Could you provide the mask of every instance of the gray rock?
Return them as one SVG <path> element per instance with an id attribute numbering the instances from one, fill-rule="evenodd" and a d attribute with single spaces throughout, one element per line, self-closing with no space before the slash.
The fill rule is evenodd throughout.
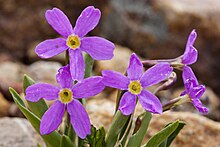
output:
<path id="1" fill-rule="evenodd" d="M 26 119 L 18 118 L 10 118 L 6 117 L 0 119 L 0 146 L 3 147 L 36 147 L 38 143 L 43 146 L 45 146 L 43 143 L 41 138 L 37 135 L 35 131 L 30 124 Z"/>

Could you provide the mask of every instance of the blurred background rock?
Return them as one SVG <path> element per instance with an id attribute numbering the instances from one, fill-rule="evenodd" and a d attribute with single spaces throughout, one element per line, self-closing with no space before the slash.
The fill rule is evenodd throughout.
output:
<path id="1" fill-rule="evenodd" d="M 19 93 L 23 93 L 22 88 L 22 79 L 24 72 L 37 81 L 42 81 L 56 84 L 54 76 L 59 68 L 64 62 L 64 53 L 47 60 L 40 59 L 34 52 L 35 46 L 40 42 L 46 39 L 58 37 L 58 33 L 55 32 L 46 21 L 44 14 L 46 10 L 55 7 L 61 8 L 68 17 L 73 25 L 83 9 L 90 4 L 102 10 L 102 16 L 99 24 L 89 35 L 95 35 L 104 37 L 117 44 L 115 52 L 115 57 L 110 61 L 101 61 L 95 62 L 94 73 L 100 75 L 101 70 L 106 69 L 112 69 L 124 73 L 128 64 L 130 54 L 134 51 L 143 59 L 173 58 L 183 54 L 188 36 L 192 29 L 196 29 L 198 36 L 195 45 L 199 52 L 198 62 L 191 66 L 201 83 L 207 85 L 208 89 L 202 99 L 203 103 L 210 108 L 210 113 L 206 116 L 216 121 L 220 121 L 220 104 L 219 100 L 220 90 L 220 65 L 220 1 L 216 0 L 205 0 L 201 2 L 200 0 L 134 0 L 98 0 L 94 1 L 82 0 L 67 0 L 63 1 L 59 0 L 6 0 L 0 0 L 0 99 L 0 117 L 7 116 L 23 116 L 14 105 L 8 91 L 8 87 L 10 86 L 16 89 Z M 102 109 L 110 109 L 104 111 L 99 120 L 95 121 L 107 126 L 110 124 L 116 93 L 114 90 L 107 88 L 104 93 L 98 96 L 97 100 L 91 100 L 88 110 L 91 115 L 92 119 L 100 113 L 100 109 L 97 109 L 95 105 L 104 104 L 106 100 L 106 106 Z M 174 97 L 179 95 L 182 91 L 181 76 L 177 75 L 180 77 L 176 90 L 160 92 L 159 95 L 163 103 Z M 175 111 L 188 111 L 196 113 L 194 108 L 189 104 L 176 108 Z M 216 137 L 220 136 L 218 133 Z"/>

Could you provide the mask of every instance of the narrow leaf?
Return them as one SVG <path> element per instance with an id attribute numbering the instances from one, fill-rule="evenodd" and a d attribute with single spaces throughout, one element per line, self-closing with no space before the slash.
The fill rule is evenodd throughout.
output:
<path id="1" fill-rule="evenodd" d="M 9 90 L 16 104 L 21 111 L 29 121 L 38 133 L 40 134 L 39 128 L 40 126 L 40 120 L 36 115 L 31 112 L 22 104 L 20 100 L 22 100 L 18 93 L 12 88 L 10 86 Z M 48 135 L 43 135 L 42 137 L 47 145 L 52 147 L 57 146 L 59 146 L 60 145 L 61 137 L 59 133 L 55 131 L 50 134 Z"/>
<path id="2" fill-rule="evenodd" d="M 69 137 L 65 135 L 62 135 L 60 147 L 74 147 L 74 145 L 71 141 Z"/>
<path id="3" fill-rule="evenodd" d="M 151 113 L 146 111 L 141 122 L 141 124 L 139 130 L 134 134 L 133 134 L 129 140 L 128 145 L 127 143 L 127 147 L 137 147 L 141 146 L 141 144 L 147 131 L 149 124 L 150 121 L 152 116 Z"/>
<path id="4" fill-rule="evenodd" d="M 129 117 L 130 116 L 126 116 L 124 115 L 118 110 L 116 113 L 112 122 L 112 124 L 106 138 L 106 146 L 109 147 L 114 147 L 115 144 L 117 140 L 118 134 L 119 134 L 126 123 Z"/>
<path id="5" fill-rule="evenodd" d="M 27 101 L 28 104 L 31 111 L 36 115 L 37 115 L 37 117 L 41 118 L 46 111 L 47 111 L 48 107 L 46 103 L 43 99 L 41 99 L 37 102 L 33 102 Z M 25 92 L 27 87 L 35 83 L 34 80 L 29 77 L 30 76 L 24 75 L 23 84 L 24 94 Z"/>
<path id="6" fill-rule="evenodd" d="M 170 124 L 166 127 L 160 131 L 155 135 L 150 138 L 146 145 L 143 146 L 146 147 L 157 147 L 164 141 L 175 131 L 179 124 L 179 121 L 177 121 L 175 122 L 171 124 Z"/>
<path id="7" fill-rule="evenodd" d="M 84 78 L 87 78 L 91 76 L 92 74 L 93 65 L 94 61 L 90 55 L 89 54 L 85 54 L 84 57 L 84 58 L 86 65 L 85 74 Z"/>
<path id="8" fill-rule="evenodd" d="M 185 125 L 185 123 L 181 121 L 180 121 L 178 126 L 175 130 L 168 138 L 169 139 L 167 139 L 159 146 L 162 147 L 169 147 L 173 140 L 174 140 L 181 130 Z"/>

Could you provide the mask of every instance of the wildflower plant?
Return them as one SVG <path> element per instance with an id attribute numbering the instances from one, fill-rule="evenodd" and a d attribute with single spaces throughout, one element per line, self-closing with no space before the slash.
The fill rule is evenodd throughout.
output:
<path id="1" fill-rule="evenodd" d="M 199 99 L 205 91 L 205 86 L 199 84 L 197 79 L 189 65 L 195 63 L 198 57 L 198 52 L 193 45 L 197 35 L 195 30 L 192 31 L 187 42 L 184 54 L 174 59 L 158 60 L 149 60 L 141 61 L 135 53 L 131 54 L 129 65 L 125 74 L 110 70 L 106 70 L 102 71 L 102 76 L 92 76 L 92 72 L 93 60 L 107 60 L 113 57 L 114 44 L 106 39 L 98 37 L 85 37 L 86 34 L 96 27 L 99 21 L 101 14 L 99 9 L 89 6 L 83 10 L 81 14 L 77 20 L 74 29 L 65 14 L 56 7 L 51 10 L 47 10 L 45 15 L 48 22 L 62 37 L 44 41 L 37 45 L 35 53 L 42 58 L 49 58 L 66 51 L 66 64 L 58 70 L 56 77 L 57 82 L 59 86 L 53 85 L 49 83 L 37 83 L 25 74 L 23 84 L 26 102 L 20 96 L 13 88 L 8 88 L 14 100 L 18 107 L 43 139 L 46 145 L 50 147 L 82 147 L 88 145 L 92 147 L 112 147 L 116 146 L 139 147 L 142 145 L 145 147 L 168 147 L 179 132 L 184 126 L 185 122 L 177 121 L 168 123 L 163 129 L 153 136 L 146 143 L 142 142 L 147 131 L 152 115 L 162 115 L 163 112 L 171 109 L 176 106 L 186 102 L 191 102 L 200 113 L 207 113 L 208 109 L 204 107 Z M 119 89 L 116 101 L 116 109 L 111 126 L 108 131 L 103 127 L 99 128 L 95 128 L 90 122 L 89 116 L 85 109 L 86 99 L 103 91 L 106 86 Z M 185 89 L 178 98 L 174 98 L 169 102 L 163 105 L 160 101 L 160 98 L 156 96 L 157 92 L 171 88 L 175 84 L 177 77 L 173 69 L 182 70 L 182 77 Z M 143 108 L 143 112 L 134 117 L 136 105 L 139 101 Z M 154 92 L 148 91 L 147 87 L 153 86 L 157 88 Z M 45 100 L 54 102 L 49 108 Z M 85 52 L 84 57 L 81 51 Z"/>

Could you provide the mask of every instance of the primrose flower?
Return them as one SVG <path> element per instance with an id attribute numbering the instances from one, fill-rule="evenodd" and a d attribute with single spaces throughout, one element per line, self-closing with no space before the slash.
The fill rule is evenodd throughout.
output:
<path id="1" fill-rule="evenodd" d="M 40 129 L 40 133 L 43 135 L 48 134 L 52 132 L 57 129 L 61 122 L 63 116 L 66 109 L 70 116 L 70 120 L 73 128 L 76 133 L 80 138 L 84 139 L 90 132 L 91 127 L 90 122 L 88 115 L 83 106 L 78 100 L 78 99 L 90 97 L 95 95 L 99 93 L 103 90 L 105 86 L 102 82 L 102 77 L 98 76 L 91 77 L 81 81 L 73 86 L 73 81 L 70 74 L 70 69 L 68 65 L 59 69 L 58 73 L 56 76 L 57 83 L 61 86 L 60 87 L 54 86 L 50 84 L 42 83 L 35 84 L 30 86 L 26 90 L 26 100 L 33 102 L 37 102 L 39 99 L 44 98 L 47 100 L 56 100 L 52 106 L 45 112 L 41 120 Z"/>
<path id="2" fill-rule="evenodd" d="M 49 58 L 59 54 L 67 50 L 68 50 L 70 58 L 70 68 L 72 79 L 80 81 L 84 78 L 85 65 L 83 57 L 82 52 L 83 51 L 89 54 L 93 59 L 98 60 L 107 60 L 113 58 L 113 51 L 115 47 L 113 43 L 103 38 L 97 37 L 85 37 L 85 35 L 96 27 L 101 17 L 101 13 L 99 9 L 95 9 L 92 5 L 83 10 L 81 14 L 78 18 L 76 22 L 75 27 L 73 28 L 68 18 L 62 11 L 57 8 L 53 8 L 52 10 L 47 10 L 45 14 L 47 21 L 53 28 L 55 30 L 63 37 L 59 38 L 46 40 L 37 45 L 35 51 L 38 56 L 42 58 Z"/>
<path id="3" fill-rule="evenodd" d="M 143 74 L 143 66 L 139 58 L 133 53 L 130 58 L 130 62 L 129 66 L 127 70 L 127 77 L 117 72 L 109 70 L 106 70 L 102 71 L 103 79 L 103 83 L 107 86 L 115 88 L 122 90 L 126 90 L 121 99 L 119 105 L 119 110 L 125 115 L 130 115 L 134 110 L 136 103 L 136 96 L 138 97 L 141 104 L 144 109 L 153 113 L 162 113 L 162 106 L 158 98 L 153 94 L 147 90 L 143 89 L 145 88 L 156 84 L 164 80 L 171 74 L 173 69 L 170 65 L 169 63 L 160 63 L 150 68 Z"/>
<path id="4" fill-rule="evenodd" d="M 185 90 L 181 95 L 181 96 L 186 95 L 188 95 L 188 101 L 192 102 L 192 103 L 195 107 L 200 113 L 208 113 L 208 109 L 202 105 L 201 101 L 199 99 L 204 93 L 206 89 L 204 85 L 199 85 L 198 81 L 192 70 L 189 66 L 184 66 L 183 68 L 183 72 L 182 76 L 184 84 Z"/>

